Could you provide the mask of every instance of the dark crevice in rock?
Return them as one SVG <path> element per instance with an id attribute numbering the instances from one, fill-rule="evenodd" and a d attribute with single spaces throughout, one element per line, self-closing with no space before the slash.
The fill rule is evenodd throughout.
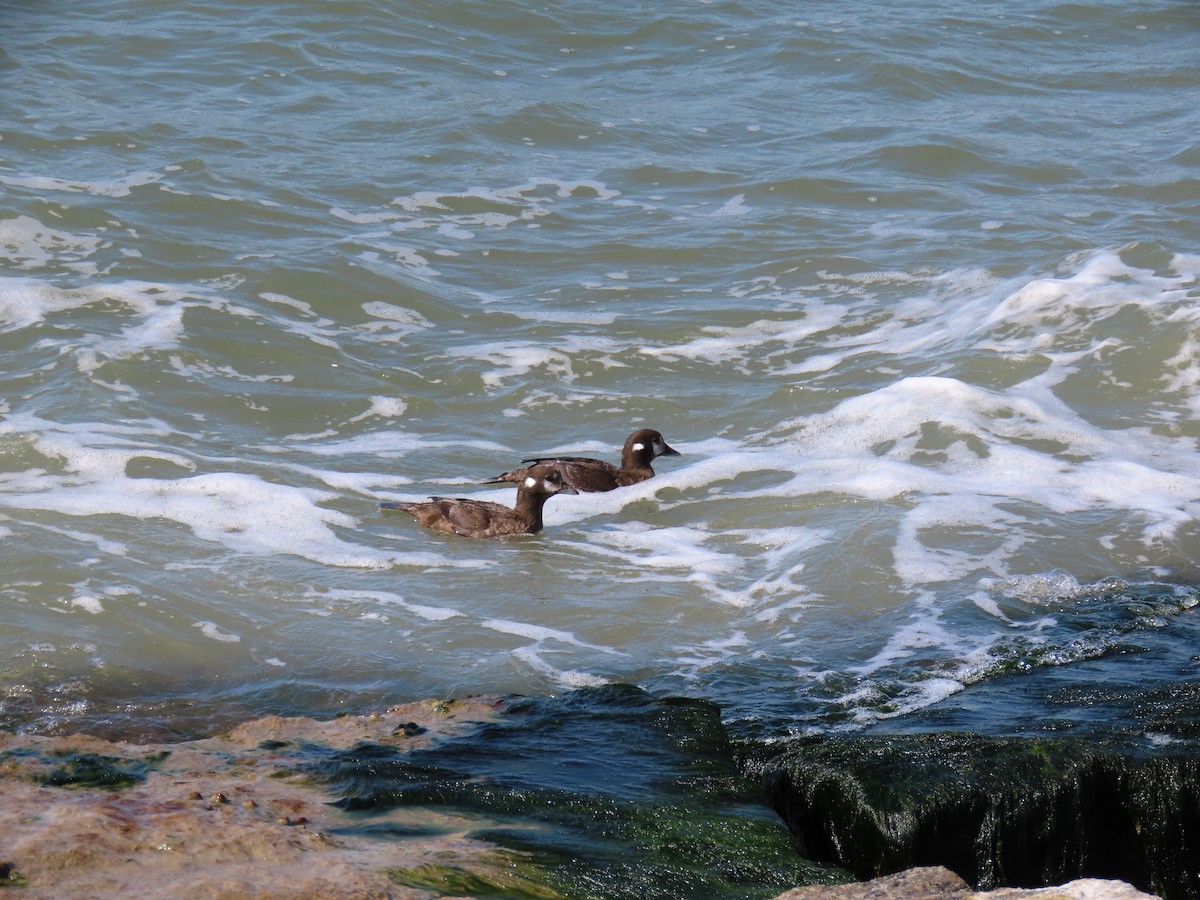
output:
<path id="1" fill-rule="evenodd" d="M 1200 897 L 1200 760 L 1185 752 L 1149 752 L 1128 743 L 1070 739 L 989 738 L 973 734 L 933 733 L 882 737 L 807 737 L 774 744 L 747 744 L 738 751 L 743 771 L 761 781 L 769 803 L 794 833 L 802 853 L 813 860 L 841 866 L 864 879 L 916 866 L 943 865 L 979 888 L 1044 886 L 1083 877 L 1115 878 L 1172 900 Z"/>

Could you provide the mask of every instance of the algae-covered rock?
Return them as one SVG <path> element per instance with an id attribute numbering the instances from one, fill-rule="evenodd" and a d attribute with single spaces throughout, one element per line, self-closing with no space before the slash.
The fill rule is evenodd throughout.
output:
<path id="1" fill-rule="evenodd" d="M 142 759 L 129 759 L 92 753 L 82 753 L 65 751 L 56 755 L 58 759 L 57 764 L 40 779 L 46 786 L 109 789 L 119 789 L 143 782 L 147 771 L 168 754 L 152 754 Z"/>
<path id="2" fill-rule="evenodd" d="M 773 808 L 787 821 L 806 856 L 842 865 L 863 879 L 916 866 L 943 865 L 978 887 L 1035 887 L 1087 876 L 1118 879 L 1173 900 L 1200 896 L 1200 761 L 1187 754 L 1146 753 L 1128 744 L 1093 740 L 997 738 L 951 732 L 881 737 L 808 737 L 770 745 L 747 746 L 740 753 L 745 770 L 761 779 Z"/>
<path id="3" fill-rule="evenodd" d="M 397 883 L 496 896 L 548 896 L 605 898 L 766 897 L 798 884 L 826 884 L 849 879 L 843 870 L 802 859 L 787 829 L 763 803 L 758 787 L 738 773 L 717 706 L 701 700 L 656 699 L 631 686 L 577 690 L 558 698 L 513 700 L 501 717 L 456 740 L 402 754 L 394 747 L 365 743 L 329 759 L 314 773 L 343 795 L 342 808 L 369 818 L 396 809 L 429 808 L 475 820 L 470 837 L 510 850 L 513 867 L 505 884 L 465 877 L 447 867 L 391 871 Z"/>
<path id="4" fill-rule="evenodd" d="M 406 886 L 389 877 L 389 869 L 402 865 L 417 869 L 450 856 L 460 870 L 485 879 L 507 864 L 491 847 L 462 833 L 471 823 L 429 813 L 411 817 L 401 811 L 369 829 L 331 804 L 336 798 L 306 773 L 312 762 L 366 741 L 402 749 L 429 745 L 472 730 L 497 714 L 502 698 L 475 698 L 455 702 L 450 716 L 430 703 L 409 704 L 382 712 L 327 721 L 270 717 L 243 724 L 225 736 L 167 745 L 138 745 L 79 735 L 64 737 L 0 734 L 0 894 L 30 900 L 94 897 L 146 898 L 288 898 L 292 900 L 392 900 L 429 898 L 429 889 Z"/>

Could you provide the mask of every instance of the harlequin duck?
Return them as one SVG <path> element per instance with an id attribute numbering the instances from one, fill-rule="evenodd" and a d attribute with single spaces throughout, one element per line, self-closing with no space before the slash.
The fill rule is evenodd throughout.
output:
<path id="1" fill-rule="evenodd" d="M 522 481 L 533 467 L 549 466 L 561 474 L 563 482 L 579 492 L 604 492 L 643 481 L 655 476 L 651 464 L 658 456 L 681 456 L 679 452 L 669 446 L 658 431 L 651 429 L 641 429 L 632 433 L 623 446 L 620 468 L 604 461 L 584 457 L 564 456 L 533 458 L 522 460 L 533 465 L 506 472 L 484 483 L 493 484 Z"/>
<path id="2" fill-rule="evenodd" d="M 433 497 L 428 501 L 411 503 L 391 502 L 380 503 L 380 508 L 401 510 L 410 513 L 421 524 L 434 530 L 470 537 L 488 537 L 539 533 L 543 527 L 542 509 L 546 501 L 556 493 L 577 494 L 576 489 L 564 483 L 562 476 L 553 467 L 537 465 L 527 468 L 518 483 L 515 509 L 497 503 L 473 499 Z"/>

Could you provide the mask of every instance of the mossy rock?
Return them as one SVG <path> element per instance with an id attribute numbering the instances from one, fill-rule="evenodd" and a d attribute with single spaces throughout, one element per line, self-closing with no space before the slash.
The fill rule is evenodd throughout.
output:
<path id="1" fill-rule="evenodd" d="M 57 754 L 61 759 L 49 772 L 37 779 L 42 784 L 53 787 L 104 789 L 121 789 L 144 781 L 148 771 L 164 758 L 166 754 L 153 755 L 140 759 L 129 759 L 90 753 L 69 753 Z"/>
<path id="2" fill-rule="evenodd" d="M 1200 897 L 1200 761 L 1187 753 L 1149 752 L 1126 741 L 1068 738 L 992 738 L 959 732 L 864 737 L 822 736 L 741 748 L 739 756 L 744 771 L 760 779 L 772 806 L 788 824 L 805 855 L 846 867 L 862 880 L 916 866 L 943 865 L 979 888 L 1032 887 L 1085 877 L 1116 878 L 1170 899 Z"/>

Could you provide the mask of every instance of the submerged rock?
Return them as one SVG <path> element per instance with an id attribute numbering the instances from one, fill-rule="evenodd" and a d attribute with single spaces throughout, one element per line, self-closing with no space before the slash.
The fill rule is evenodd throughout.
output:
<path id="1" fill-rule="evenodd" d="M 514 883 L 490 886 L 491 895 L 611 898 L 763 897 L 798 884 L 827 884 L 850 880 L 845 870 L 801 858 L 787 829 L 764 805 L 757 787 L 736 770 L 732 749 L 714 703 L 680 698 L 658 699 L 633 686 L 613 685 L 573 691 L 560 697 L 514 700 L 499 718 L 470 736 L 410 753 L 365 744 L 326 760 L 316 774 L 343 795 L 342 807 L 363 813 L 365 823 L 398 809 L 425 808 L 477 820 L 469 836 L 502 847 L 512 855 Z M 466 895 L 488 894 L 486 887 L 452 864 L 392 870 L 392 877 L 402 884 Z"/>
<path id="2" fill-rule="evenodd" d="M 0 734 L 0 887 L 15 887 L 22 898 L 99 897 L 393 898 L 447 896 L 554 898 L 764 898 L 796 885 L 850 881 L 844 869 L 802 860 L 786 827 L 763 803 L 756 785 L 739 773 L 717 707 L 703 701 L 655 698 L 633 687 L 610 686 L 541 699 L 489 698 L 410 704 L 378 714 L 321 719 L 269 717 L 241 725 L 223 737 L 160 745 L 135 745 L 92 738 Z"/>
<path id="3" fill-rule="evenodd" d="M 1131 745 L 1096 740 L 992 738 L 954 732 L 881 737 L 809 737 L 768 745 L 748 745 L 740 751 L 743 768 L 761 780 L 771 806 L 787 821 L 805 856 L 843 866 L 864 879 L 919 866 L 944 865 L 978 888 L 1044 886 L 1086 876 L 1117 879 L 1172 900 L 1200 897 L 1200 761 L 1190 754 L 1159 751 L 1151 755 Z"/>
<path id="4" fill-rule="evenodd" d="M 266 717 L 205 740 L 141 746 L 92 738 L 0 734 L 0 884 L 28 899 L 73 896 L 342 898 L 460 896 L 676 900 L 681 897 L 767 898 L 799 885 L 817 885 L 820 898 L 840 897 L 845 883 L 919 865 L 942 864 L 978 886 L 1055 884 L 1082 875 L 1118 877 L 1174 898 L 1196 897 L 1197 764 L 1183 756 L 1140 757 L 1093 742 L 992 740 L 964 735 L 806 739 L 734 750 L 715 705 L 699 700 L 653 697 L 634 687 L 612 685 L 541 699 L 486 697 L 409 704 L 377 714 L 321 719 Z M 914 877 L 884 883 L 899 898 L 937 898 L 928 879 L 917 889 Z M 763 802 L 763 785 L 784 822 Z"/>
<path id="5" fill-rule="evenodd" d="M 465 823 L 427 812 L 410 818 L 409 838 L 402 845 L 355 834 L 356 818 L 337 809 L 327 788 L 304 772 L 317 760 L 368 741 L 424 746 L 471 731 L 497 715 L 500 702 L 494 698 L 459 701 L 448 715 L 432 703 L 413 704 L 378 714 L 324 721 L 270 717 L 245 724 L 224 737 L 160 745 L 135 745 L 83 736 L 58 737 L 0 734 L 0 886 L 27 900 L 70 897 L 177 898 L 223 897 L 352 899 L 428 897 L 427 892 L 402 888 L 387 873 L 388 866 L 421 866 L 451 853 L 463 868 L 483 873 L 505 869 L 492 846 L 467 836 Z M 417 721 L 424 730 L 419 737 L 393 737 L 397 725 Z"/>

